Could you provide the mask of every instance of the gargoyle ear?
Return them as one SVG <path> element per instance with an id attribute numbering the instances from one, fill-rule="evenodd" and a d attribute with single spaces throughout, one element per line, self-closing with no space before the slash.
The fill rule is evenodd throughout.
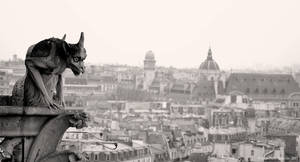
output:
<path id="1" fill-rule="evenodd" d="M 62 39 L 64 42 L 66 38 L 66 35 L 65 33 Z"/>
<path id="2" fill-rule="evenodd" d="M 68 43 L 64 42 L 62 45 L 64 53 L 68 56 L 69 56 L 70 52 L 69 54 L 70 49 L 70 45 Z"/>
<path id="3" fill-rule="evenodd" d="M 84 34 L 85 33 L 81 32 L 81 35 L 78 43 L 77 43 L 79 47 L 82 47 L 83 49 L 84 45 Z"/>

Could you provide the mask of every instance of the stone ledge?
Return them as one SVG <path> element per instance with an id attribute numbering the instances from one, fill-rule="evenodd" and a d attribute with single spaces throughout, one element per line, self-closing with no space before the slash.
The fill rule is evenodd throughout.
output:
<path id="1" fill-rule="evenodd" d="M 3 116 L 17 115 L 34 116 L 56 116 L 62 113 L 65 113 L 65 110 L 51 110 L 46 107 L 29 107 L 11 106 L 0 106 L 0 117 Z"/>

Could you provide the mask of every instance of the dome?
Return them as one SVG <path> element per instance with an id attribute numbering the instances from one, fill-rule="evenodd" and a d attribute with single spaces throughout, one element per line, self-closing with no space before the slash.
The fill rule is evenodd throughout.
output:
<path id="1" fill-rule="evenodd" d="M 154 60 L 155 59 L 154 54 L 151 50 L 147 52 L 145 56 L 145 60 Z"/>
<path id="2" fill-rule="evenodd" d="M 213 60 L 212 55 L 211 49 L 209 49 L 207 58 L 206 59 L 203 63 L 202 62 L 199 68 L 201 70 L 217 70 L 219 71 L 220 69 L 218 63 Z"/>

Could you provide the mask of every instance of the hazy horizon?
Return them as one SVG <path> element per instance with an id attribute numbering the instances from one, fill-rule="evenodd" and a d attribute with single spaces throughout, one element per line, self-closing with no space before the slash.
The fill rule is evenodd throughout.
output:
<path id="1" fill-rule="evenodd" d="M 300 25 L 299 21 L 300 13 L 300 1 L 293 0 L 289 1 L 261 1 L 257 0 L 251 1 L 230 0 L 226 1 L 178 1 L 174 0 L 162 1 L 143 1 L 139 0 L 117 1 L 84 1 L 58 0 L 46 2 L 32 0 L 28 1 L 12 1 L 0 1 L 1 34 L 0 41 L 0 60 L 8 60 L 14 53 L 24 59 L 27 48 L 38 41 L 51 37 L 62 37 L 65 32 L 67 36 L 66 42 L 76 43 L 81 31 L 85 31 L 85 45 L 88 55 L 86 62 L 96 64 L 103 63 L 124 64 L 136 66 L 142 66 L 145 54 L 149 49 L 154 52 L 158 66 L 182 68 L 197 68 L 205 60 L 209 46 L 212 48 L 213 57 L 222 69 L 239 69 L 265 67 L 283 68 L 299 65 L 300 41 Z"/>

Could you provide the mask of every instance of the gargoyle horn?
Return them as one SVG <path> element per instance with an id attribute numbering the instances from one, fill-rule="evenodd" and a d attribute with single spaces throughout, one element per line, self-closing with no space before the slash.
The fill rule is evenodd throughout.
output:
<path id="1" fill-rule="evenodd" d="M 66 35 L 65 33 L 62 39 L 64 42 L 66 38 Z"/>
<path id="2" fill-rule="evenodd" d="M 84 33 L 82 31 L 81 34 L 78 44 L 79 47 L 84 47 Z"/>

